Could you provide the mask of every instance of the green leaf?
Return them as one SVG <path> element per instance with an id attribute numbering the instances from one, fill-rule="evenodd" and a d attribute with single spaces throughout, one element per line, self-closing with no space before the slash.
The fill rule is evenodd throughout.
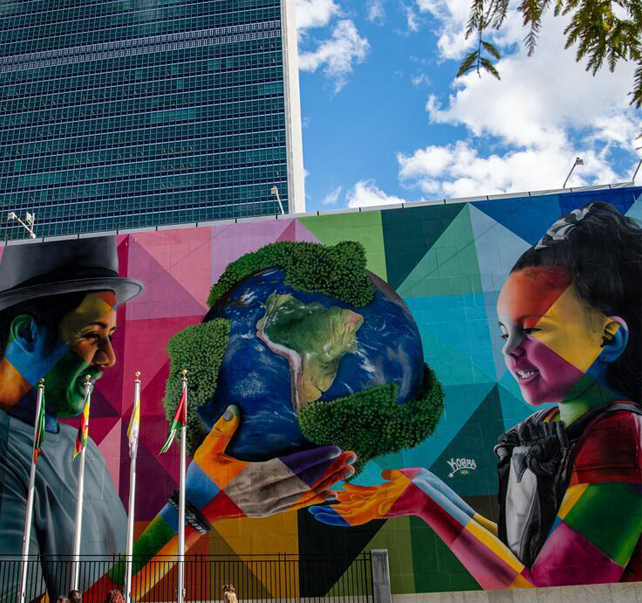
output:
<path id="1" fill-rule="evenodd" d="M 494 77 L 499 80 L 501 79 L 499 73 L 491 61 L 485 58 L 481 58 L 481 66 L 489 73 Z"/>
<path id="2" fill-rule="evenodd" d="M 460 66 L 456 76 L 458 78 L 462 76 L 473 68 L 477 61 L 479 54 L 476 49 L 465 56 Z"/>
<path id="3" fill-rule="evenodd" d="M 482 41 L 482 45 L 484 49 L 496 59 L 500 59 L 501 57 L 500 51 L 492 44 L 486 41 Z"/>

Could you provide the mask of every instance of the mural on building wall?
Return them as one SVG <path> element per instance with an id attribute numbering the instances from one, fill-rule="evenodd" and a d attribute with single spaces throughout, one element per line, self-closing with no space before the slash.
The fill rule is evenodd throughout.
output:
<path id="1" fill-rule="evenodd" d="M 96 379 L 90 424 L 85 491 L 83 554 L 124 552 L 129 458 L 126 430 L 133 401 L 133 374 L 141 370 L 143 381 L 136 548 L 141 564 L 157 555 L 176 553 L 176 510 L 168 500 L 177 483 L 177 452 L 158 455 L 180 396 L 180 370 L 189 370 L 188 500 L 212 528 L 206 537 L 190 526 L 186 542 L 191 552 L 244 556 L 288 551 L 305 559 L 324 552 L 352 556 L 371 548 L 389 548 L 393 593 L 642 580 L 640 414 L 642 232 L 635 219 L 642 218 L 641 189 L 623 189 L 278 220 L 5 247 L 0 263 L 0 554 L 20 554 L 34 419 L 35 384 L 44 376 L 46 385 L 46 436 L 38 463 L 32 552 L 70 554 L 78 472 L 72 455 L 87 373 Z M 302 583 L 300 596 L 345 591 L 340 565 L 313 594 Z M 50 594 L 66 590 L 43 564 L 42 572 Z M 121 582 L 117 568 L 99 581 L 102 588 Z M 133 586 L 139 597 L 155 585 L 141 581 Z"/>

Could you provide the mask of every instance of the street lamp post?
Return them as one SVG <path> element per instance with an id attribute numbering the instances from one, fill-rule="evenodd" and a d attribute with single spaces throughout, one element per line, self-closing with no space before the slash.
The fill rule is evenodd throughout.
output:
<path id="1" fill-rule="evenodd" d="M 36 235 L 33 229 L 35 222 L 35 214 L 27 212 L 25 214 L 24 222 L 15 212 L 11 211 L 8 215 L 8 221 L 17 221 L 29 234 L 30 238 L 36 238 Z"/>

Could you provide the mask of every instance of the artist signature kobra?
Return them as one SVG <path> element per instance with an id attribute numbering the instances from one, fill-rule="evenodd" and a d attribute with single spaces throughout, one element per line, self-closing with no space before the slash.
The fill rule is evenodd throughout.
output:
<path id="1" fill-rule="evenodd" d="M 464 475 L 477 468 L 476 463 L 474 459 L 458 458 L 452 458 L 447 461 L 451 469 L 451 471 L 448 476 L 449 478 L 453 478 L 456 473 L 460 473 Z"/>

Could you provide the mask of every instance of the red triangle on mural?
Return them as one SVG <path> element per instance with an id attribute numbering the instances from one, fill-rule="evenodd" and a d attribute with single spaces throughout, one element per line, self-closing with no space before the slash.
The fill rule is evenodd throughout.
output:
<path id="1" fill-rule="evenodd" d="M 178 483 L 179 460 L 177 455 L 170 453 L 160 456 L 158 455 L 162 442 L 157 446 L 153 446 L 147 441 L 140 440 L 138 449 L 137 464 L 138 480 L 136 494 L 136 505 L 135 516 L 137 521 L 150 521 L 162 508 Z M 129 477 L 128 472 L 121 472 L 119 492 L 123 500 L 127 500 L 129 495 Z M 123 458 L 129 458 L 125 442 L 120 452 Z M 164 425 L 163 439 L 166 435 L 166 424 Z"/>
<path id="2" fill-rule="evenodd" d="M 145 416 L 159 416 L 166 417 L 165 410 L 163 404 L 167 379 L 169 375 L 170 362 L 168 359 L 156 373 L 153 378 L 148 381 L 146 379 L 141 395 L 144 406 L 142 409 Z"/>
<path id="3" fill-rule="evenodd" d="M 220 491 L 211 502 L 206 505 L 203 510 L 204 514 L 209 517 L 224 519 L 243 517 L 247 515 L 240 509 L 224 491 Z"/>
<path id="4" fill-rule="evenodd" d="M 122 421 L 120 417 L 95 417 L 90 414 L 89 429 L 89 434 L 91 437 L 100 448 L 103 441 L 118 422 Z"/>
<path id="5" fill-rule="evenodd" d="M 203 313 L 197 315 L 173 317 L 167 317 L 162 320 L 152 319 L 130 320 L 127 327 L 129 335 L 126 342 L 126 354 L 123 364 L 125 378 L 123 384 L 123 411 L 133 405 L 134 377 L 136 372 L 141 372 L 142 390 L 146 391 L 150 382 L 155 379 L 157 374 L 168 363 L 167 344 L 171 337 L 186 327 L 201 322 Z M 163 374 L 162 389 L 164 393 L 165 378 L 167 373 Z M 145 398 L 143 404 L 147 403 Z"/>
<path id="6" fill-rule="evenodd" d="M 121 415 L 120 409 L 115 408 L 105 394 L 99 387 L 102 379 L 96 382 L 96 386 L 92 394 L 91 405 L 91 417 L 102 417 L 104 418 L 109 417 L 120 417 Z M 112 387 L 110 384 L 108 387 Z"/>

